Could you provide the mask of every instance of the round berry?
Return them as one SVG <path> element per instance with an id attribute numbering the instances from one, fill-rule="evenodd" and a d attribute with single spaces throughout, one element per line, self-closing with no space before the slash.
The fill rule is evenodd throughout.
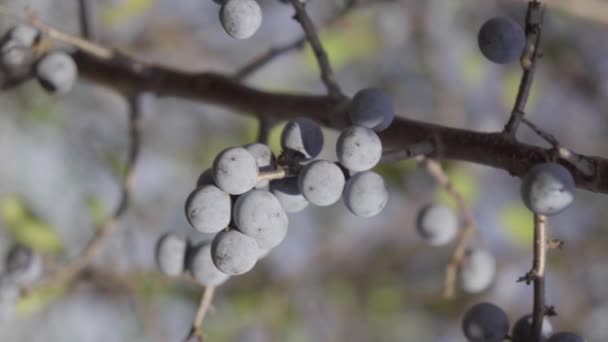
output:
<path id="1" fill-rule="evenodd" d="M 520 318 L 515 324 L 512 330 L 512 342 L 528 342 L 532 341 L 532 324 L 533 320 L 532 315 L 528 314 Z M 548 318 L 544 316 L 542 326 L 542 333 L 543 341 L 550 337 L 553 332 L 553 328 Z"/>
<path id="2" fill-rule="evenodd" d="M 166 233 L 159 238 L 156 247 L 156 260 L 160 271 L 169 276 L 179 276 L 183 271 L 187 245 L 185 240 L 177 235 L 172 233 Z"/>
<path id="3" fill-rule="evenodd" d="M 288 225 L 288 219 L 285 211 L 276 197 L 271 193 L 265 190 L 255 189 L 240 196 L 236 201 L 234 207 L 234 224 L 242 233 L 255 239 L 259 248 L 264 249 L 269 249 L 273 248 L 283 241 L 287 233 Z"/>
<path id="4" fill-rule="evenodd" d="M 343 196 L 344 202 L 349 211 L 355 215 L 361 217 L 369 218 L 379 214 L 386 205 L 388 201 L 388 191 L 384 179 L 378 174 L 370 171 L 366 171 L 355 174 L 346 183 Z"/>
<path id="5" fill-rule="evenodd" d="M 235 39 L 247 39 L 254 35 L 260 27 L 262 22 L 262 12 L 260 7 L 255 0 L 227 0 L 222 6 L 220 12 L 220 20 L 226 32 Z"/>
<path id="6" fill-rule="evenodd" d="M 509 321 L 507 316 L 503 310 L 494 304 L 488 303 L 479 303 L 470 308 L 465 314 L 462 323 L 462 328 L 465 336 L 469 342 L 503 342 L 508 333 L 509 327 Z"/>
<path id="7" fill-rule="evenodd" d="M 442 246 L 451 242 L 457 234 L 459 224 L 459 220 L 452 210 L 440 204 L 429 204 L 420 210 L 416 220 L 418 233 L 426 242 L 432 246 Z"/>
<path id="8" fill-rule="evenodd" d="M 351 171 L 356 172 L 368 170 L 377 165 L 382 156 L 382 144 L 380 139 L 376 133 L 371 129 L 360 126 L 352 126 L 341 132 L 336 144 L 336 153 L 339 161 L 344 167 Z"/>
<path id="9" fill-rule="evenodd" d="M 298 178 L 298 186 L 304 197 L 312 204 L 319 206 L 328 206 L 338 201 L 343 191 L 345 183 L 344 175 L 340 168 L 334 163 L 324 160 L 316 160 L 306 165 L 300 172 Z"/>
<path id="10" fill-rule="evenodd" d="M 213 176 L 215 183 L 219 188 L 232 195 L 240 195 L 252 189 L 257 184 L 258 168 L 255 157 L 247 150 L 241 147 L 232 147 L 221 152 L 216 158 L 213 165 Z"/>
<path id="11" fill-rule="evenodd" d="M 213 240 L 211 252 L 214 265 L 222 272 L 229 275 L 238 275 L 243 274 L 251 270 L 255 265 L 260 255 L 260 251 L 255 239 L 244 234 L 234 229 L 227 231 L 223 231 L 217 234 Z"/>
<path id="12" fill-rule="evenodd" d="M 520 58 L 524 49 L 526 42 L 525 34 L 522 28 L 518 23 L 511 19 L 506 17 L 495 17 L 485 22 L 480 29 L 478 36 L 478 41 L 479 47 L 483 55 L 489 60 L 495 63 L 502 64 L 510 63 Z"/>
<path id="13" fill-rule="evenodd" d="M 273 195 L 277 198 L 286 212 L 291 213 L 299 212 L 308 207 L 309 203 L 300 191 L 298 184 L 298 177 L 290 177 L 287 178 L 272 180 L 269 185 L 269 189 Z"/>
<path id="14" fill-rule="evenodd" d="M 5 271 L 8 278 L 18 284 L 29 284 L 39 279 L 42 274 L 43 266 L 41 256 L 30 248 L 19 244 L 13 246 L 8 253 L 5 262 Z"/>
<path id="15" fill-rule="evenodd" d="M 307 118 L 297 118 L 287 123 L 282 132 L 281 139 L 281 145 L 284 150 L 289 153 L 304 160 L 308 160 L 313 159 L 319 155 L 323 147 L 324 141 L 323 133 L 320 126 L 314 121 Z"/>
<path id="16" fill-rule="evenodd" d="M 231 216 L 231 199 L 229 195 L 214 185 L 205 185 L 196 189 L 191 193 L 186 201 L 185 208 L 186 216 L 192 227 L 203 233 L 216 233 L 227 227 L 230 222 Z"/>
<path id="17" fill-rule="evenodd" d="M 533 212 L 540 215 L 555 215 L 566 209 L 573 201 L 574 197 L 575 183 L 573 178 L 568 169 L 557 163 L 543 163 L 535 166 L 527 173 L 522 182 L 521 189 L 521 193 L 524 204 Z"/>
<path id="18" fill-rule="evenodd" d="M 202 285 L 212 287 L 219 286 L 229 279 L 229 276 L 218 269 L 213 262 L 211 251 L 211 242 L 204 242 L 193 249 L 188 259 L 188 270 L 196 281 Z"/>
<path id="19" fill-rule="evenodd" d="M 349 113 L 351 121 L 353 125 L 362 126 L 373 130 L 379 132 L 387 129 L 395 118 L 395 108 L 392 98 L 380 89 L 374 88 L 367 88 L 356 93 L 351 102 Z"/>
<path id="20" fill-rule="evenodd" d="M 76 64 L 70 55 L 60 51 L 56 51 L 48 54 L 41 58 L 36 67 L 36 75 L 41 86 L 49 92 L 61 95 L 67 94 L 72 88 L 77 78 L 78 73 Z"/>
<path id="21" fill-rule="evenodd" d="M 482 249 L 473 249 L 468 251 L 465 261 L 460 270 L 460 283 L 463 290 L 470 293 L 478 293 L 488 288 L 494 279 L 496 272 L 496 261 L 490 252 Z"/>

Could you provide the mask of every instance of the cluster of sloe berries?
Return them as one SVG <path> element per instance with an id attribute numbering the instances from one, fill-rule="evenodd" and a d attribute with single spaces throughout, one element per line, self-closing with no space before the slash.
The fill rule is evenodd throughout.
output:
<path id="1" fill-rule="evenodd" d="M 282 152 L 277 158 L 266 144 L 259 143 L 227 148 L 217 155 L 211 168 L 206 170 L 200 175 L 195 188 L 188 197 L 185 204 L 185 214 L 191 226 L 202 233 L 216 234 L 213 240 L 195 248 L 189 247 L 188 242 L 174 234 L 163 235 L 159 241 L 156 252 L 157 261 L 162 272 L 168 275 L 177 276 L 187 269 L 202 284 L 216 286 L 231 276 L 245 273 L 252 269 L 260 258 L 264 256 L 285 239 L 288 228 L 288 213 L 295 213 L 303 210 L 311 204 L 322 207 L 334 204 L 342 197 L 349 211 L 360 217 L 371 217 L 377 215 L 385 206 L 388 200 L 388 191 L 382 177 L 370 170 L 380 162 L 382 154 L 382 143 L 376 132 L 388 128 L 395 116 L 394 106 L 391 98 L 379 90 L 370 88 L 359 91 L 348 106 L 351 125 L 342 131 L 336 145 L 337 162 L 317 158 L 323 149 L 324 137 L 321 127 L 313 120 L 306 118 L 296 118 L 286 123 L 281 136 Z"/>
<path id="2" fill-rule="evenodd" d="M 511 342 L 535 342 L 532 333 L 532 316 L 529 314 L 520 317 L 513 327 L 510 336 L 508 334 L 510 325 L 509 320 L 505 312 L 499 307 L 490 303 L 478 303 L 470 308 L 465 314 L 462 321 L 462 330 L 468 342 L 502 342 L 509 337 Z M 553 328 L 548 318 L 544 316 L 541 329 L 542 333 L 542 341 L 549 342 L 584 342 L 585 340 L 578 335 L 570 332 L 562 332 L 554 333 Z"/>
<path id="3" fill-rule="evenodd" d="M 18 300 L 20 299 L 20 288 L 30 284 L 40 279 L 43 271 L 43 265 L 41 256 L 30 248 L 19 244 L 14 244 L 9 250 L 4 261 L 4 271 L 0 278 L 0 321 L 8 319 L 14 315 Z"/>
<path id="4" fill-rule="evenodd" d="M 40 30 L 28 25 L 20 24 L 11 28 L 0 40 L 0 84 L 3 89 L 18 84 L 30 78 L 36 77 L 42 87 L 50 93 L 61 95 L 68 93 L 72 88 L 77 78 L 77 68 L 76 64 L 70 55 L 62 51 L 57 50 L 44 52 L 39 48 L 42 37 Z"/>

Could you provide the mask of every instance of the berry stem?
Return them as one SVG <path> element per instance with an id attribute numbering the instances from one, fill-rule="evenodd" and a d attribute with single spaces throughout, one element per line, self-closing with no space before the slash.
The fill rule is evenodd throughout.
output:
<path id="1" fill-rule="evenodd" d="M 191 330 L 188 336 L 184 341 L 190 341 L 193 337 L 197 337 L 201 342 L 203 339 L 203 333 L 201 327 L 206 314 L 210 309 L 215 290 L 215 287 L 205 287 L 195 316 Z"/>
<path id="2" fill-rule="evenodd" d="M 446 267 L 445 273 L 443 293 L 444 298 L 448 299 L 453 298 L 455 293 L 456 275 L 458 270 L 463 262 L 471 240 L 477 230 L 475 220 L 471 209 L 462 194 L 456 190 L 443 169 L 437 161 L 422 156 L 418 156 L 417 161 L 426 168 L 427 172 L 440 184 L 457 203 L 464 219 L 464 225 L 459 233 L 457 246 L 455 248 L 451 258 Z"/>
<path id="3" fill-rule="evenodd" d="M 542 323 L 545 313 L 545 274 L 546 262 L 547 240 L 546 236 L 547 222 L 546 216 L 534 214 L 534 220 L 533 267 L 531 273 L 533 277 L 534 297 L 533 308 L 532 335 L 534 341 L 542 341 Z"/>

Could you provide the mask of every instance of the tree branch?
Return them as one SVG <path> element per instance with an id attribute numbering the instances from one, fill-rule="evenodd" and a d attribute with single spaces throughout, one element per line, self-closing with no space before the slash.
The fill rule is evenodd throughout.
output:
<path id="1" fill-rule="evenodd" d="M 456 276 L 459 268 L 461 266 L 466 254 L 466 251 L 470 244 L 470 241 L 476 231 L 476 224 L 473 213 L 471 209 L 461 193 L 456 190 L 441 166 L 437 161 L 421 156 L 416 159 L 427 171 L 448 193 L 456 202 L 463 216 L 464 222 L 464 227 L 459 231 L 458 241 L 451 258 L 446 268 L 445 273 L 443 293 L 444 298 L 452 298 L 455 293 Z"/>
<path id="2" fill-rule="evenodd" d="M 514 138 L 518 128 L 525 113 L 525 107 L 528 101 L 530 91 L 534 78 L 537 59 L 540 55 L 540 48 L 542 28 L 542 24 L 544 13 L 544 7 L 538 1 L 529 1 L 525 22 L 526 44 L 526 48 L 521 58 L 521 64 L 523 73 L 514 107 L 510 117 L 504 129 L 504 133 Z"/>
<path id="3" fill-rule="evenodd" d="M 336 112 L 341 102 L 326 96 L 300 95 L 268 92 L 243 85 L 225 76 L 214 73 L 198 73 L 186 72 L 155 65 L 145 64 L 118 52 L 114 52 L 111 58 L 101 58 L 85 51 L 78 50 L 74 55 L 82 77 L 100 85 L 120 91 L 148 91 L 160 96 L 176 97 L 219 105 L 243 114 L 258 113 L 281 120 L 288 120 L 301 116 L 306 116 L 326 126 L 339 129 L 348 125 L 348 117 L 345 111 Z M 515 141 L 500 133 L 483 133 L 453 128 L 401 118 L 397 118 L 388 129 L 380 133 L 384 148 L 388 150 L 399 150 L 425 140 L 431 140 L 442 148 L 432 154 L 447 159 L 467 161 L 505 170 L 514 176 L 522 177 L 533 165 L 551 159 L 552 150 L 526 144 Z M 572 152 L 570 158 L 586 164 L 589 172 L 584 172 L 564 160 L 560 160 L 572 173 L 579 188 L 608 194 L 608 160 L 600 157 L 582 155 Z"/>
<path id="4" fill-rule="evenodd" d="M 118 222 L 128 208 L 134 181 L 134 173 L 136 161 L 140 150 L 140 114 L 139 96 L 128 96 L 129 106 L 129 143 L 126 164 L 123 179 L 121 183 L 121 192 L 119 202 L 113 213 L 102 222 L 79 256 L 67 264 L 61 267 L 48 279 L 42 282 L 29 287 L 24 288 L 22 292 L 26 295 L 48 285 L 64 284 L 70 281 L 87 266 L 90 264 L 105 240 L 114 230 Z"/>
<path id="5" fill-rule="evenodd" d="M 79 14 L 80 27 L 82 36 L 87 39 L 91 41 L 96 40 L 96 36 L 95 31 L 93 20 L 94 16 L 93 8 L 94 4 L 92 4 L 91 0 L 78 0 L 79 2 L 78 6 Z"/>
<path id="6" fill-rule="evenodd" d="M 321 78 L 327 89 L 331 97 L 337 99 L 343 98 L 344 96 L 335 78 L 328 56 L 323 47 L 313 23 L 306 11 L 304 3 L 300 0 L 290 0 L 296 12 L 294 17 L 301 25 L 315 55 L 321 71 Z"/>
<path id="7" fill-rule="evenodd" d="M 123 53 L 66 34 L 38 21 L 33 21 L 34 26 L 57 33 L 50 38 L 59 39 L 78 48 L 73 54 L 81 76 L 99 85 L 125 93 L 150 92 L 160 96 L 176 97 L 219 105 L 243 114 L 270 116 L 277 120 L 288 120 L 304 115 L 328 127 L 340 129 L 348 125 L 348 117 L 343 101 L 327 96 L 301 95 L 268 92 L 246 86 L 226 76 L 210 72 L 194 73 L 141 62 Z M 465 161 L 502 169 L 514 176 L 523 177 L 533 165 L 553 159 L 554 150 L 521 143 L 501 133 L 483 133 L 453 128 L 398 117 L 389 128 L 380 134 L 384 148 L 392 152 L 426 140 L 432 140 L 437 148 L 430 157 Z M 561 157 L 557 159 L 572 173 L 578 188 L 608 194 L 608 160 L 601 157 L 589 156 L 570 152 L 567 158 Z M 11 16 L 15 14 L 1 7 L 0 13 Z M 584 166 L 585 171 L 574 165 L 572 161 Z"/>

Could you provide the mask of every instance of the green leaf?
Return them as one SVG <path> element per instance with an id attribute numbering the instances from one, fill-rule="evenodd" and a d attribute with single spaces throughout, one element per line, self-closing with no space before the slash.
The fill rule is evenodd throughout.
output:
<path id="1" fill-rule="evenodd" d="M 18 224 L 23 221 L 27 218 L 27 211 L 23 203 L 19 199 L 15 197 L 10 196 L 3 199 L 0 205 L 2 217 L 5 222 L 10 225 Z"/>
<path id="2" fill-rule="evenodd" d="M 59 238 L 57 234 L 50 225 L 33 219 L 29 219 L 18 225 L 9 226 L 12 234 L 17 242 L 30 247 L 38 251 L 45 253 L 58 253 L 63 249 Z"/>
<path id="3" fill-rule="evenodd" d="M 62 247 L 59 237 L 52 227 L 36 218 L 27 208 L 23 201 L 15 197 L 5 197 L 0 204 L 2 217 L 16 242 L 23 244 L 43 253 L 56 253 L 61 251 Z"/>
<path id="4" fill-rule="evenodd" d="M 17 311 L 20 316 L 30 315 L 31 314 L 42 311 L 44 309 L 55 300 L 60 297 L 65 293 L 67 289 L 63 287 L 46 287 L 38 290 L 32 293 L 27 296 L 22 297 L 19 301 L 17 305 Z"/>

